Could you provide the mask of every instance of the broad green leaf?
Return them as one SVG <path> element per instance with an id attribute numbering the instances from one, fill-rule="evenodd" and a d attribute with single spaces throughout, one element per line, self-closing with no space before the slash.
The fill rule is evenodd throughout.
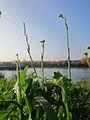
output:
<path id="1" fill-rule="evenodd" d="M 28 67 L 27 65 L 24 69 L 24 71 L 23 69 L 20 73 L 20 84 L 23 85 L 25 84 L 25 79 L 28 68 Z"/>
<path id="2" fill-rule="evenodd" d="M 46 99 L 42 96 L 39 96 L 35 97 L 35 99 L 40 105 L 44 110 L 46 113 L 46 117 L 47 115 L 48 120 L 58 120 L 58 119 L 55 113 Z"/>
<path id="3" fill-rule="evenodd" d="M 28 86 L 25 80 L 26 79 L 26 75 L 28 68 L 28 67 L 27 65 L 24 69 L 24 71 L 23 69 L 20 73 L 20 81 L 21 91 L 22 97 L 24 97 L 26 90 Z"/>
<path id="4" fill-rule="evenodd" d="M 0 114 L 0 118 L 1 120 L 5 120 L 6 118 L 5 119 L 5 114 Z"/>
<path id="5" fill-rule="evenodd" d="M 54 74 L 53 78 L 55 79 L 59 79 L 59 78 L 64 76 L 58 71 L 59 72 L 54 72 Z"/>
<path id="6" fill-rule="evenodd" d="M 33 108 L 31 98 L 28 96 L 26 96 L 26 108 L 29 114 L 29 116 L 28 120 L 32 120 L 31 115 L 32 110 Z"/>
<path id="7" fill-rule="evenodd" d="M 14 93 L 16 94 L 17 98 L 18 102 L 20 97 L 19 91 L 18 80 L 13 87 Z"/>
<path id="8" fill-rule="evenodd" d="M 72 120 L 70 118 L 70 114 L 68 105 L 67 101 L 66 94 L 65 90 L 63 86 L 60 86 L 62 90 L 61 92 L 62 96 L 62 100 L 65 106 L 66 112 L 67 115 L 66 120 Z"/>

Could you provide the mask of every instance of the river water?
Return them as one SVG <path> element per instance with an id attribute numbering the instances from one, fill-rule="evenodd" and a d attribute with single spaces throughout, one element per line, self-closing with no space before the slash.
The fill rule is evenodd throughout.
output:
<path id="1" fill-rule="evenodd" d="M 90 80 L 90 69 L 88 68 L 72 68 L 71 71 L 72 76 L 71 74 L 72 78 L 72 80 L 75 81 L 83 80 L 87 79 Z M 63 75 L 67 75 L 68 77 L 68 70 L 65 68 L 45 68 L 44 71 L 45 77 L 50 79 L 51 78 L 52 78 L 54 72 L 58 71 L 62 73 Z M 6 77 L 4 78 L 10 79 L 14 77 L 16 77 L 14 76 L 18 73 L 16 71 L 6 70 L 4 71 L 0 71 L 0 73 L 1 73 Z M 36 68 L 36 70 L 39 76 L 41 76 L 41 69 L 40 68 Z M 29 73 L 33 72 L 33 69 L 29 68 L 28 70 L 28 74 Z"/>

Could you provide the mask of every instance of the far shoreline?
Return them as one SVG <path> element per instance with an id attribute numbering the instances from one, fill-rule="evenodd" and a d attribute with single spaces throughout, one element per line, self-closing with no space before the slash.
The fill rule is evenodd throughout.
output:
<path id="1" fill-rule="evenodd" d="M 68 67 L 68 63 L 66 59 L 65 61 L 45 61 L 43 62 L 44 68 L 67 68 Z M 16 70 L 16 61 L 12 61 L 14 62 L 0 62 L 0 70 Z M 80 60 L 71 60 L 70 65 L 71 63 L 71 68 L 88 68 L 88 66 L 86 62 L 84 60 L 83 62 Z M 21 67 L 22 70 L 23 68 L 24 70 L 25 66 L 29 66 L 27 67 L 32 68 L 31 62 L 29 61 L 22 61 L 21 63 L 20 61 Z M 35 61 L 34 60 L 33 65 L 35 68 L 40 68 L 41 66 L 41 62 L 39 61 Z"/>
<path id="2" fill-rule="evenodd" d="M 5 70 L 12 70 L 13 71 L 17 69 L 16 66 L 0 66 L 0 70 L 4 71 Z M 45 66 L 44 67 L 45 69 L 49 69 L 58 68 L 68 69 L 68 67 L 66 66 L 47 66 L 49 67 Z M 71 66 L 71 69 L 76 68 L 80 69 L 81 68 L 88 68 L 88 66 Z M 26 66 L 21 66 L 22 71 L 25 67 Z M 35 66 L 33 66 L 36 68 L 41 68 L 38 66 L 39 67 Z M 30 67 L 28 66 L 27 64 L 28 68 L 30 68 L 32 69 L 31 65 Z"/>

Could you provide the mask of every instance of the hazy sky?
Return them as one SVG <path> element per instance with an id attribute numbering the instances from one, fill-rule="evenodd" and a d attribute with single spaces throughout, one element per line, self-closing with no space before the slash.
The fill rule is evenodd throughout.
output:
<path id="1" fill-rule="evenodd" d="M 67 58 L 66 37 L 66 33 L 64 24 L 63 19 L 59 19 L 58 17 L 60 12 L 62 12 L 66 17 L 68 23 L 69 29 L 69 36 L 71 52 L 71 58 L 74 59 L 79 59 L 83 57 L 83 52 L 87 52 L 87 46 L 90 45 L 90 0 L 0 0 L 0 11 L 2 11 L 2 14 L 0 20 L 0 61 L 13 60 L 17 59 L 16 58 L 16 53 L 18 53 L 21 60 L 25 59 L 29 60 L 28 54 L 27 54 L 25 37 L 23 31 L 23 21 L 26 23 L 27 31 L 29 39 L 29 44 L 30 42 L 32 56 L 34 60 L 39 60 L 40 58 L 40 54 L 41 50 L 40 43 L 41 40 L 45 40 L 45 55 L 44 59 L 47 60 L 66 60 Z"/>

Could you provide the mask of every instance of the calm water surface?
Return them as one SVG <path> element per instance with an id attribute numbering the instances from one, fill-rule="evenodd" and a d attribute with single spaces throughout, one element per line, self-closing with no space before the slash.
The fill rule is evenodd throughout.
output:
<path id="1" fill-rule="evenodd" d="M 82 79 L 84 80 L 85 79 L 90 79 L 90 69 L 88 68 L 73 68 L 71 69 L 72 75 L 73 82 L 74 81 L 78 81 Z M 45 77 L 50 78 L 52 78 L 53 74 L 53 72 L 59 71 L 60 72 L 64 75 L 67 75 L 68 77 L 68 70 L 65 68 L 46 68 L 44 69 L 45 75 Z M 5 78 L 12 78 L 18 73 L 15 71 L 6 70 L 4 71 L 0 71 L 0 72 L 4 74 Z M 36 68 L 36 70 L 39 76 L 41 76 L 41 69 L 40 68 Z M 29 73 L 33 72 L 33 69 L 29 68 L 28 70 L 28 74 Z"/>

